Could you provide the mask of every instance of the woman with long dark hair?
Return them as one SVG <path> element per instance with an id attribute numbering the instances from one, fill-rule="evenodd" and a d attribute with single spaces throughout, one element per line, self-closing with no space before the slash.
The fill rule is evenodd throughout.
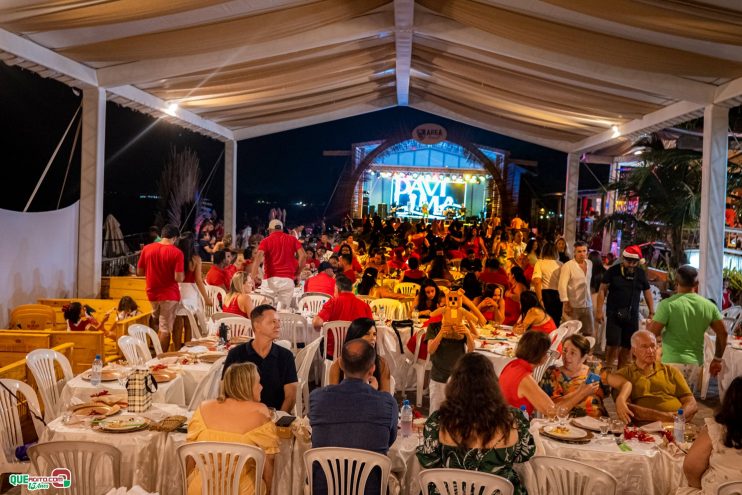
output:
<path id="1" fill-rule="evenodd" d="M 192 314 L 196 322 L 201 328 L 201 334 L 206 333 L 205 309 L 202 304 L 211 305 L 212 303 L 205 289 L 202 271 L 202 260 L 198 253 L 198 247 L 194 235 L 190 232 L 185 232 L 179 238 L 175 246 L 183 252 L 185 265 L 184 281 L 178 284 L 181 295 L 180 306 L 176 312 L 177 316 L 173 328 L 173 340 L 175 349 L 179 349 L 181 345 L 181 336 L 184 328 L 186 328 L 184 342 L 190 341 L 193 330 L 190 326 L 190 320 L 186 318 L 187 312 Z"/>
<path id="2" fill-rule="evenodd" d="M 520 321 L 514 325 L 514 333 L 521 334 L 529 330 L 539 331 L 544 333 L 549 334 L 558 327 L 539 302 L 535 292 L 531 291 L 523 291 L 520 297 Z"/>
<path id="3" fill-rule="evenodd" d="M 357 339 L 363 339 L 370 343 L 372 347 L 376 348 L 377 336 L 377 330 L 373 319 L 367 318 L 358 318 L 351 323 L 347 331 L 344 343 Z M 375 389 L 385 392 L 391 392 L 390 374 L 390 370 L 384 358 L 380 357 L 377 352 L 375 360 L 375 371 L 369 383 Z M 330 370 L 329 379 L 329 385 L 339 384 L 343 380 L 344 376 L 338 360 L 335 360 Z"/>
<path id="4" fill-rule="evenodd" d="M 712 495 L 717 493 L 718 486 L 728 481 L 737 481 L 742 480 L 742 376 L 738 376 L 732 382 L 723 398 L 719 409 L 713 418 L 705 418 L 705 424 L 706 428 L 701 431 L 688 452 L 683 465 L 684 472 L 690 487 L 679 489 L 677 493 L 681 495 L 700 494 Z"/>
<path id="5" fill-rule="evenodd" d="M 402 299 L 408 297 L 403 294 L 395 292 L 385 287 L 377 285 L 378 269 L 371 267 L 364 269 L 362 277 L 356 288 L 357 295 L 369 296 L 373 298 L 383 298 Z"/>
<path id="6" fill-rule="evenodd" d="M 522 268 L 516 265 L 511 267 L 509 277 L 510 287 L 505 294 L 505 319 L 503 323 L 506 325 L 513 325 L 517 322 L 520 315 L 520 294 L 528 289 L 529 285 L 526 279 Z"/>
<path id="7" fill-rule="evenodd" d="M 535 444 L 529 429 L 530 424 L 520 411 L 512 408 L 503 398 L 495 371 L 489 359 L 479 353 L 468 353 L 459 358 L 446 387 L 446 399 L 437 411 L 432 413 L 426 422 L 424 430 L 424 443 L 417 448 L 417 457 L 423 468 L 450 468 L 470 470 L 496 474 L 509 480 L 515 486 L 515 493 L 521 495 L 526 493 L 512 464 L 528 461 L 535 453 Z"/>

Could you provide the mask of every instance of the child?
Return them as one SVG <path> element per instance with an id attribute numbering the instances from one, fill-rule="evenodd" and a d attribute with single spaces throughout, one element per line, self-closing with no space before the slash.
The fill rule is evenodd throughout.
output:
<path id="1" fill-rule="evenodd" d="M 117 313 L 117 321 L 123 320 L 132 317 L 137 316 L 141 314 L 135 301 L 129 296 L 123 296 L 120 300 L 118 304 Z"/>

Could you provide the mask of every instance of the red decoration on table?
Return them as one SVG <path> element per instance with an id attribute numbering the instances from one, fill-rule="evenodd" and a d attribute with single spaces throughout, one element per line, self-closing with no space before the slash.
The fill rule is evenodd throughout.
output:
<path id="1" fill-rule="evenodd" d="M 108 390 L 103 390 L 99 392 L 94 394 L 90 394 L 90 398 L 100 397 L 110 395 L 110 391 Z"/>
<path id="2" fill-rule="evenodd" d="M 641 442 L 648 443 L 652 443 L 656 441 L 653 436 L 645 431 L 639 428 L 635 427 L 630 427 L 626 426 L 624 430 L 624 439 L 627 440 L 636 439 Z"/>

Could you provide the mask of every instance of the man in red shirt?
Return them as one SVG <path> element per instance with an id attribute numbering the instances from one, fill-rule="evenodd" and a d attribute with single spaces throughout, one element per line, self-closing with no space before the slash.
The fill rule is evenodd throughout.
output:
<path id="1" fill-rule="evenodd" d="M 208 285 L 219 287 L 226 291 L 228 290 L 230 286 L 231 278 L 226 270 L 229 263 L 226 251 L 218 251 L 213 254 L 213 263 L 208 272 L 207 273 L 205 280 Z"/>
<path id="2" fill-rule="evenodd" d="M 357 272 L 353 269 L 352 264 L 352 256 L 348 254 L 344 254 L 339 256 L 338 263 L 338 270 L 349 279 L 351 283 L 355 283 L 357 279 Z"/>
<path id="3" fill-rule="evenodd" d="M 300 242 L 294 236 L 283 233 L 283 224 L 279 219 L 274 219 L 269 222 L 269 236 L 260 242 L 251 267 L 251 274 L 254 280 L 257 280 L 259 264 L 264 263 L 264 278 L 268 287 L 275 295 L 278 303 L 286 308 L 290 307 L 295 285 L 295 280 L 301 272 L 306 260 L 306 254 Z"/>
<path id="4" fill-rule="evenodd" d="M 320 331 L 324 323 L 330 321 L 352 321 L 358 318 L 374 318 L 370 306 L 364 301 L 355 296 L 352 292 L 353 283 L 345 276 L 341 274 L 337 276 L 335 281 L 338 294 L 326 302 L 318 314 L 313 319 L 312 324 L 315 330 Z M 328 334 L 328 356 L 332 356 L 334 341 L 332 334 Z"/>
<path id="5" fill-rule="evenodd" d="M 304 290 L 305 294 L 310 292 L 326 294 L 332 297 L 335 296 L 336 288 L 335 274 L 332 265 L 328 262 L 325 261 L 319 264 L 319 270 L 318 274 L 307 279 L 305 283 Z"/>
<path id="6" fill-rule="evenodd" d="M 161 232 L 162 240 L 144 246 L 141 252 L 137 268 L 137 275 L 146 277 L 146 292 L 154 313 L 159 322 L 158 335 L 163 351 L 168 352 L 170 344 L 170 336 L 176 316 L 176 310 L 180 301 L 180 293 L 178 282 L 184 281 L 184 256 L 182 251 L 175 246 L 179 233 L 177 227 L 168 224 L 164 226 Z"/>
<path id="7" fill-rule="evenodd" d="M 233 252 L 230 252 L 234 262 L 225 268 L 226 279 L 231 282 L 231 280 L 235 273 L 239 271 L 245 271 L 249 267 L 250 261 L 245 259 L 244 253 L 241 249 Z"/>

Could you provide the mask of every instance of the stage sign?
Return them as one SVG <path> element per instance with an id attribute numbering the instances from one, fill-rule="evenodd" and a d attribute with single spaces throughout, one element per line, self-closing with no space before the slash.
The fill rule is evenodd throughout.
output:
<path id="1" fill-rule="evenodd" d="M 436 144 L 446 140 L 447 136 L 447 132 L 445 128 L 436 124 L 429 123 L 417 126 L 412 132 L 412 138 L 417 141 L 423 144 L 430 145 Z"/>
<path id="2" fill-rule="evenodd" d="M 423 217 L 423 206 L 427 205 L 428 215 L 433 218 L 444 218 L 446 210 L 452 210 L 458 213 L 465 201 L 467 183 L 451 183 L 440 180 L 434 181 L 420 177 L 415 179 L 409 178 L 393 178 L 392 201 L 398 216 Z"/>

